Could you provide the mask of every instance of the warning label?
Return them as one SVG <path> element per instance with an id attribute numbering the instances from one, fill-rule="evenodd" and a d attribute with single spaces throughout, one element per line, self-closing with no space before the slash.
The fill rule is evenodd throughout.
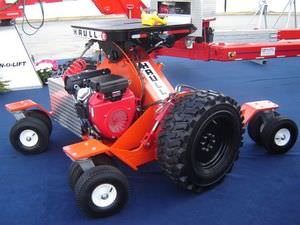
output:
<path id="1" fill-rule="evenodd" d="M 276 48 L 274 47 L 270 47 L 268 48 L 261 48 L 261 55 L 262 57 L 269 56 L 275 56 L 276 50 Z"/>

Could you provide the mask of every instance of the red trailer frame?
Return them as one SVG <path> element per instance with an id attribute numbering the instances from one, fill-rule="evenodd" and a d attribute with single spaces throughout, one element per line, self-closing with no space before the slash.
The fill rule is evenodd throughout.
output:
<path id="1" fill-rule="evenodd" d="M 206 38 L 206 32 L 210 27 L 210 22 L 213 19 L 210 19 L 203 21 L 203 35 L 204 37 L 202 42 L 194 41 L 191 48 L 188 48 L 186 44 L 187 39 L 183 39 L 179 41 L 170 49 L 160 49 L 157 53 L 157 55 L 170 56 L 174 57 L 187 58 L 195 60 L 199 60 L 208 61 L 212 60 L 217 61 L 230 61 L 253 60 L 258 60 L 275 58 L 296 57 L 300 56 L 300 29 L 288 30 L 279 30 L 277 36 L 279 41 L 275 42 L 251 43 L 219 43 L 209 42 Z"/>

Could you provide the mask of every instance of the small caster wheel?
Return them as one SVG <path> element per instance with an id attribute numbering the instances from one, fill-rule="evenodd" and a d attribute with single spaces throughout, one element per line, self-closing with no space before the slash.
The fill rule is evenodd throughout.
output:
<path id="1" fill-rule="evenodd" d="M 297 126 L 295 122 L 285 117 L 279 116 L 275 117 L 274 117 L 268 121 L 267 122 L 261 132 L 261 140 L 264 146 L 269 153 L 276 154 L 282 154 L 287 152 L 292 148 L 295 143 L 297 139 L 298 134 L 298 130 Z"/>
<path id="2" fill-rule="evenodd" d="M 105 217 L 110 216 L 120 211 L 126 203 L 128 198 L 128 181 L 125 175 L 121 171 L 116 168 L 112 166 L 106 165 L 101 165 L 93 168 L 87 171 L 85 171 L 79 179 L 75 186 L 75 192 L 77 203 L 79 207 L 83 212 L 92 217 Z"/>
<path id="3" fill-rule="evenodd" d="M 277 116 L 279 116 L 279 113 L 275 111 L 266 111 L 264 112 L 260 111 L 262 112 L 257 112 L 251 119 L 249 123 L 247 128 L 248 134 L 253 141 L 258 145 L 263 145 L 262 141 L 261 140 L 261 132 L 265 124 L 265 122 Z"/>
<path id="4" fill-rule="evenodd" d="M 49 133 L 50 136 L 52 132 L 52 126 L 53 128 L 52 122 L 50 118 L 47 113 L 46 113 L 42 111 L 37 109 L 32 109 L 34 110 L 29 110 L 24 113 L 26 117 L 32 117 L 38 119 L 43 122 L 47 126 Z"/>
<path id="5" fill-rule="evenodd" d="M 40 153 L 46 151 L 48 146 L 49 140 L 49 131 L 47 126 L 42 122 L 38 119 L 30 117 L 25 117 L 24 119 L 18 120 L 12 128 L 10 132 L 10 141 L 13 147 L 18 151 L 25 154 L 35 154 Z"/>
<path id="6" fill-rule="evenodd" d="M 78 180 L 83 173 L 83 171 L 81 167 L 78 162 L 74 161 L 70 166 L 69 171 L 69 186 L 73 191 Z M 116 164 L 111 157 L 110 157 L 106 155 L 102 154 L 97 156 L 96 156 L 92 159 L 95 166 L 102 165 L 107 165 L 116 166 Z"/>

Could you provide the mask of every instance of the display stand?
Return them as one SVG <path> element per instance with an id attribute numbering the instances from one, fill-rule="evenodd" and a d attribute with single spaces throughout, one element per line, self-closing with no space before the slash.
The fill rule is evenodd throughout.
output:
<path id="1" fill-rule="evenodd" d="M 27 89 L 42 88 L 42 83 L 39 77 L 36 72 L 32 61 L 25 47 L 18 31 L 15 26 L 0 26 L 0 47 L 1 51 L 0 58 L 0 81 L 9 81 L 7 89 L 12 90 L 22 90 Z"/>

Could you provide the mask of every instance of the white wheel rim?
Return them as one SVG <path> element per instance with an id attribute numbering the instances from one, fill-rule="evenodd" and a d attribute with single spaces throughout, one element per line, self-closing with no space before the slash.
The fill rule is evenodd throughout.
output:
<path id="1" fill-rule="evenodd" d="M 275 143 L 278 146 L 282 146 L 280 147 L 284 146 L 289 143 L 291 136 L 291 134 L 289 130 L 285 128 L 281 128 L 283 129 L 278 130 L 276 134 L 275 135 L 274 139 Z"/>
<path id="2" fill-rule="evenodd" d="M 19 139 L 22 145 L 24 145 L 26 147 L 31 147 L 35 146 L 38 142 L 39 138 L 37 133 L 36 132 L 32 130 L 27 129 L 23 131 L 22 131 L 19 136 Z"/>
<path id="3" fill-rule="evenodd" d="M 106 183 L 107 184 L 102 184 L 96 187 L 93 191 L 91 196 L 92 200 L 93 203 L 98 207 L 107 207 L 114 203 L 117 197 L 117 191 L 115 187 L 113 185 Z"/>

